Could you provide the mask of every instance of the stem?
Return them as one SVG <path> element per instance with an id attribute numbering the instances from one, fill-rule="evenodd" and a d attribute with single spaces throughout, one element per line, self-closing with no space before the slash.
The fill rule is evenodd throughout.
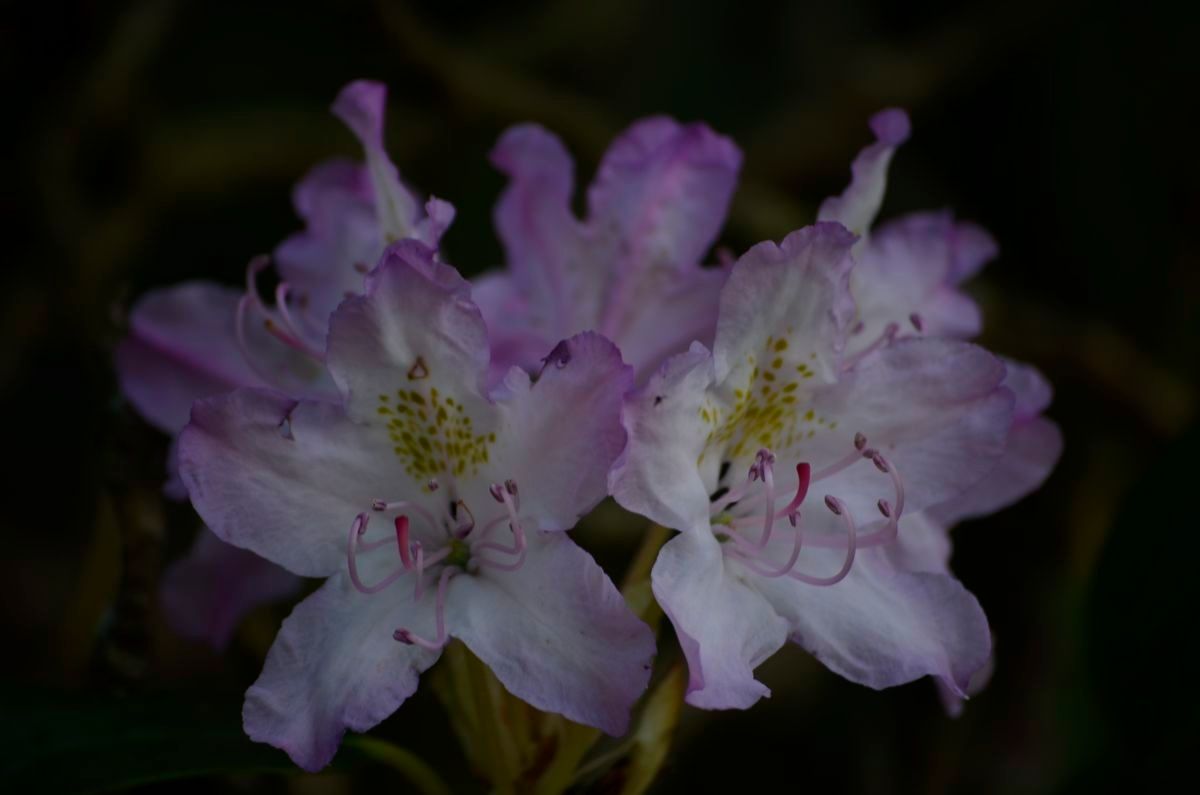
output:
<path id="1" fill-rule="evenodd" d="M 657 631 L 657 627 L 663 612 L 655 600 L 650 585 L 650 574 L 661 548 L 671 536 L 672 531 L 657 524 L 652 524 L 646 532 L 643 541 L 626 572 L 621 589 L 622 594 L 635 613 Z"/>
<path id="2" fill-rule="evenodd" d="M 365 736 L 358 736 L 347 739 L 346 743 L 356 747 L 368 756 L 394 769 L 404 775 L 422 795 L 452 795 L 452 791 L 435 770 L 413 753 L 384 740 Z"/>

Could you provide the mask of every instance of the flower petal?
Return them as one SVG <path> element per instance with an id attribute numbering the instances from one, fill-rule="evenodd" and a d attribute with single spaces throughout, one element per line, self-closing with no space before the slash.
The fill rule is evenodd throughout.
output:
<path id="1" fill-rule="evenodd" d="M 817 469 L 839 459 L 850 451 L 854 433 L 864 433 L 870 446 L 881 451 L 893 465 L 904 485 L 906 511 L 918 511 L 948 500 L 980 481 L 1002 456 L 1012 415 L 1013 395 L 1000 385 L 1005 371 L 1001 362 L 985 350 L 967 343 L 929 338 L 902 339 L 869 355 L 843 375 L 839 384 L 815 393 L 813 405 L 815 413 L 836 420 L 839 430 L 820 433 L 801 447 Z M 868 463 L 858 463 L 820 483 L 822 491 L 846 501 L 857 516 L 876 515 L 874 502 L 892 490 L 885 476 Z"/>
<path id="2" fill-rule="evenodd" d="M 952 547 L 948 528 L 928 511 L 906 512 L 901 518 L 896 541 L 884 548 L 889 559 L 898 569 L 913 572 L 948 573 Z"/>
<path id="3" fill-rule="evenodd" d="M 859 262 L 852 274 L 852 288 L 863 326 L 856 336 L 865 346 L 878 337 L 889 323 L 896 323 L 902 328 L 908 328 L 911 316 L 919 316 L 920 332 L 927 335 L 947 337 L 972 337 L 980 331 L 981 312 L 971 299 L 956 288 L 962 277 L 964 257 L 978 257 L 981 251 L 973 250 L 965 254 L 960 245 L 987 233 L 971 224 L 956 222 L 949 212 L 923 212 L 910 214 L 882 225 L 871 236 L 859 257 Z"/>
<path id="4" fill-rule="evenodd" d="M 818 212 L 818 220 L 839 222 L 855 233 L 865 237 L 881 206 L 886 188 L 888 166 L 896 148 L 908 139 L 911 129 L 909 118 L 903 110 L 893 108 L 880 111 L 871 118 L 869 123 L 877 141 L 863 149 L 852 163 L 852 182 L 840 196 L 827 198 L 821 205 Z"/>
<path id="5" fill-rule="evenodd" d="M 360 80 L 346 85 L 339 94 L 332 107 L 333 112 L 347 125 L 363 145 L 374 190 L 379 225 L 385 244 L 413 236 L 417 221 L 418 203 L 400 181 L 398 172 L 384 149 L 383 132 L 387 93 L 386 85 L 372 81 Z"/>
<path id="6" fill-rule="evenodd" d="M 953 283 L 959 284 L 974 276 L 989 262 L 996 258 L 999 252 L 998 244 L 992 236 L 983 228 L 973 223 L 960 221 L 954 228 L 950 278 Z"/>
<path id="7" fill-rule="evenodd" d="M 376 214 L 370 179 L 365 167 L 348 161 L 336 160 L 317 165 L 297 186 L 292 199 L 297 211 L 306 224 L 306 229 L 287 238 L 275 249 L 274 258 L 282 280 L 291 285 L 295 294 L 304 298 L 312 318 L 324 327 L 330 314 L 348 293 L 355 294 L 362 292 L 364 275 L 377 261 L 384 248 L 383 240 Z"/>
<path id="8" fill-rule="evenodd" d="M 245 389 L 196 403 L 191 422 L 181 436 L 179 448 L 180 472 L 195 508 L 215 534 L 224 541 L 249 550 L 303 576 L 327 576 L 345 565 L 346 535 L 356 515 L 381 497 L 389 500 L 406 477 L 387 437 L 350 421 L 339 405 L 295 401 L 265 390 Z"/>
<path id="9" fill-rule="evenodd" d="M 347 299 L 332 316 L 328 341 L 328 366 L 345 400 L 348 415 L 358 422 L 384 424 L 398 391 L 419 394 L 421 403 L 412 405 L 427 415 L 422 424 L 435 421 L 429 417 L 432 390 L 461 402 L 474 417 L 477 429 L 490 430 L 490 409 L 485 398 L 489 351 L 486 327 L 478 309 L 470 300 L 469 284 L 451 268 L 435 261 L 433 251 L 415 240 L 405 240 L 391 246 L 368 278 L 366 295 Z"/>
<path id="10" fill-rule="evenodd" d="M 514 279 L 526 295 L 532 316 L 527 322 L 554 337 L 594 325 L 603 292 L 604 280 L 610 275 L 602 268 L 581 268 L 582 228 L 570 209 L 573 187 L 573 162 L 559 138 L 538 125 L 526 124 L 507 129 L 491 153 L 492 163 L 510 179 L 495 209 L 494 220 Z M 570 328 L 573 321 L 561 313 L 571 309 L 577 316 L 578 327 Z"/>
<path id="11" fill-rule="evenodd" d="M 589 332 L 564 340 L 552 350 L 535 382 L 525 371 L 513 368 L 498 392 L 496 438 L 487 468 L 499 483 L 513 478 L 521 490 L 522 515 L 531 518 L 539 530 L 567 530 L 574 526 L 578 519 L 606 496 L 606 478 L 611 465 L 626 445 L 626 434 L 620 420 L 622 404 L 627 391 L 632 387 L 632 371 L 622 360 L 617 348 L 602 336 Z"/>
<path id="12" fill-rule="evenodd" d="M 236 339 L 234 320 L 240 294 L 237 290 L 205 282 L 188 282 L 173 287 L 149 292 L 138 301 L 130 315 L 130 334 L 119 346 L 116 353 L 116 365 L 122 391 L 146 419 L 165 432 L 175 434 L 186 425 L 192 404 L 197 399 L 225 392 L 237 387 L 261 383 L 245 361 Z M 264 346 L 264 351 L 276 351 L 275 346 Z"/>
<path id="13" fill-rule="evenodd" d="M 615 235 L 623 240 L 625 271 L 657 267 L 681 269 L 698 263 L 717 237 L 727 213 L 742 162 L 741 152 L 731 140 L 698 123 L 684 125 L 662 116 L 639 120 L 623 133 L 606 152 L 588 194 L 591 222 L 601 234 Z"/>
<path id="14" fill-rule="evenodd" d="M 302 580 L 284 569 L 252 553 L 225 543 L 203 528 L 187 555 L 169 566 L 163 575 L 160 598 L 164 615 L 174 631 L 186 638 L 205 641 L 219 650 L 225 647 L 243 617 L 256 607 L 285 599 L 299 592 Z"/>
<path id="15" fill-rule="evenodd" d="M 754 246 L 737 261 L 722 292 L 714 351 L 717 382 L 744 380 L 732 374 L 755 366 L 747 357 L 768 361 L 776 354 L 767 350 L 770 340 L 784 340 L 794 354 L 814 355 L 808 365 L 814 368 L 821 382 L 830 382 L 836 379 L 837 361 L 854 308 L 849 289 L 850 249 L 856 238 L 837 223 L 820 223 L 789 234 L 778 246 L 769 241 Z"/>
<path id="16" fill-rule="evenodd" d="M 654 650 L 653 632 L 633 614 L 614 585 L 590 556 L 562 533 L 531 537 L 524 565 L 513 573 L 486 569 L 478 576 L 461 576 L 452 580 L 447 602 L 447 628 L 487 664 L 510 692 L 536 707 L 619 736 L 627 730 L 631 708 L 648 683 Z"/>
<path id="17" fill-rule="evenodd" d="M 790 625 L 792 639 L 815 655 L 826 667 L 850 680 L 877 689 L 903 684 L 926 675 L 940 676 L 964 693 L 973 674 L 985 665 L 991 648 L 987 620 L 976 600 L 955 578 L 945 574 L 903 572 L 892 567 L 881 550 L 862 550 L 847 578 L 830 587 L 813 587 L 787 577 L 755 579 L 754 585 Z M 835 571 L 842 561 L 842 551 L 811 549 L 806 555 L 805 570 Z"/>
<path id="18" fill-rule="evenodd" d="M 440 653 L 394 641 L 392 631 L 402 626 L 419 633 L 429 633 L 433 625 L 433 612 L 428 595 L 420 605 L 412 603 L 410 588 L 396 587 L 373 597 L 356 592 L 341 572 L 298 605 L 285 621 L 267 657 L 261 675 L 246 693 L 243 715 L 245 729 L 250 738 L 282 749 L 303 769 L 316 772 L 331 761 L 346 729 L 365 732 L 390 715 L 416 690 L 419 674 L 435 662 Z"/>
<path id="19" fill-rule="evenodd" d="M 1061 454 L 1063 443 L 1062 435 L 1056 424 L 1040 415 L 1049 404 L 1052 396 L 1051 386 L 1035 368 L 1007 360 L 1005 384 L 1016 396 L 1014 417 L 1004 453 L 990 472 L 967 491 L 930 510 L 937 520 L 949 525 L 965 519 L 987 515 L 1014 503 L 1040 487 L 1053 469 Z"/>
<path id="20" fill-rule="evenodd" d="M 707 529 L 709 521 L 709 489 L 698 465 L 698 460 L 710 470 L 709 480 L 715 483 L 719 461 L 712 457 L 705 461 L 701 459 L 706 431 L 701 415 L 707 391 L 713 380 L 712 356 L 702 345 L 694 344 L 689 352 L 672 357 L 626 404 L 622 419 L 629 436 L 628 445 L 615 464 L 609 477 L 609 489 L 619 504 L 664 526 L 680 530 Z"/>
<path id="21" fill-rule="evenodd" d="M 532 309 L 526 294 L 510 270 L 488 272 L 472 279 L 472 298 L 486 321 L 491 348 L 488 382 L 492 385 L 499 384 L 513 366 L 531 370 L 536 369 L 540 358 L 555 344 L 545 336 L 543 328 L 531 323 L 530 316 Z"/>
<path id="22" fill-rule="evenodd" d="M 652 572 L 652 586 L 656 599 L 673 624 L 689 665 L 688 704 L 709 709 L 747 708 L 771 692 L 753 677 L 753 670 L 781 647 L 787 638 L 787 624 L 757 590 L 749 587 L 725 565 L 720 545 L 711 533 L 706 530 L 702 532 L 683 532 L 663 546 Z"/>
<path id="23" fill-rule="evenodd" d="M 619 341 L 623 357 L 633 366 L 638 383 L 644 383 L 668 356 L 686 351 L 694 341 L 711 347 L 715 333 L 721 292 L 730 272 L 728 268 L 716 269 L 705 268 L 670 274 L 670 285 L 654 286 L 641 294 L 636 312 L 632 313 L 621 333 Z"/>

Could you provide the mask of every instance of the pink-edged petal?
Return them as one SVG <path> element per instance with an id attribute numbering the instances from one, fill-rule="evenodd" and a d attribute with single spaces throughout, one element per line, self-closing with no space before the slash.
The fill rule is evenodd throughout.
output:
<path id="1" fill-rule="evenodd" d="M 522 515 L 532 519 L 540 530 L 568 530 L 588 510 L 606 496 L 606 479 L 610 467 L 627 442 L 621 422 L 622 401 L 632 385 L 632 370 L 621 360 L 621 354 L 610 341 L 591 331 L 560 342 L 548 355 L 535 381 L 524 370 L 512 369 L 498 391 L 496 437 L 486 468 L 499 483 L 513 478 L 521 491 Z"/>
<path id="2" fill-rule="evenodd" d="M 433 251 L 415 240 L 405 240 L 391 246 L 368 278 L 366 295 L 347 299 L 332 316 L 328 341 L 328 366 L 346 402 L 347 413 L 358 422 L 378 425 L 385 439 L 398 391 L 420 396 L 411 409 L 425 414 L 421 428 L 436 422 L 437 410 L 432 404 L 432 389 L 463 404 L 480 432 L 491 431 L 490 407 L 485 399 L 489 353 L 486 327 L 477 307 L 470 300 L 469 284 L 450 267 L 435 261 Z"/>
<path id="3" fill-rule="evenodd" d="M 1004 359 L 1006 370 L 1004 385 L 1012 391 L 1016 399 L 1014 407 L 1014 421 L 1024 422 L 1035 418 L 1049 407 L 1053 398 L 1053 389 L 1050 383 L 1035 367 L 1008 359 Z"/>
<path id="4" fill-rule="evenodd" d="M 492 386 L 498 384 L 513 366 L 535 371 L 540 360 L 553 346 L 554 341 L 547 338 L 542 328 L 531 323 L 531 309 L 527 296 L 510 271 L 494 271 L 475 278 L 472 282 L 472 297 L 487 324 L 491 350 L 488 381 Z"/>
<path id="5" fill-rule="evenodd" d="M 174 563 L 164 572 L 160 593 L 161 606 L 168 623 L 174 631 L 186 638 L 204 641 L 219 650 L 226 646 L 242 618 L 254 608 L 293 596 L 299 592 L 302 580 L 284 569 L 250 552 L 224 543 L 209 531 L 201 530 L 187 555 Z"/>
<path id="6" fill-rule="evenodd" d="M 707 529 L 702 532 L 687 531 L 678 535 L 662 548 L 652 571 L 652 587 L 657 601 L 673 624 L 689 666 L 689 681 L 686 701 L 694 706 L 710 709 L 748 708 L 771 691 L 753 677 L 754 669 L 780 648 L 787 639 L 788 625 L 756 589 L 747 586 L 726 564 L 719 543 Z"/>
<path id="7" fill-rule="evenodd" d="M 976 335 L 981 327 L 981 312 L 972 300 L 956 288 L 962 277 L 965 257 L 961 243 L 987 233 L 971 224 L 956 221 L 949 212 L 921 212 L 907 215 L 882 225 L 873 233 L 858 256 L 859 262 L 852 275 L 852 288 L 862 325 L 854 339 L 862 348 L 874 341 L 889 323 L 895 323 L 907 333 L 917 332 L 933 336 L 966 338 Z M 979 256 L 980 251 L 971 251 L 969 257 Z"/>
<path id="8" fill-rule="evenodd" d="M 714 455 L 702 460 L 706 430 L 701 415 L 708 387 L 713 383 L 712 355 L 701 345 L 696 344 L 688 352 L 670 358 L 626 404 L 622 419 L 629 436 L 628 444 L 609 475 L 609 490 L 619 504 L 664 526 L 681 530 L 708 530 L 710 497 L 700 467 L 709 470 L 710 480 L 715 481 L 720 462 Z"/>
<path id="9" fill-rule="evenodd" d="M 716 379 L 720 382 L 731 380 L 740 386 L 757 363 L 770 360 L 776 355 L 771 342 L 786 341 L 789 358 L 797 356 L 817 373 L 820 382 L 834 381 L 840 352 L 854 308 L 849 289 L 850 249 L 856 238 L 837 223 L 819 223 L 791 233 L 778 246 L 768 241 L 754 246 L 737 261 L 722 292 L 714 351 Z M 733 374 L 745 372 L 745 379 Z"/>
<path id="10" fill-rule="evenodd" d="M 983 667 L 971 676 L 964 693 L 951 682 L 942 677 L 935 677 L 935 683 L 939 697 L 946 712 L 952 718 L 960 717 L 965 707 L 967 700 L 981 692 L 986 688 L 994 673 L 995 661 L 994 656 L 989 656 Z"/>
<path id="11" fill-rule="evenodd" d="M 954 229 L 954 236 L 951 248 L 952 252 L 950 278 L 953 283 L 959 284 L 976 275 L 986 264 L 995 259 L 999 252 L 999 247 L 993 236 L 980 226 L 970 222 L 959 222 Z"/>
<path id="12" fill-rule="evenodd" d="M 666 117 L 653 117 L 637 121 L 612 144 L 602 161 L 588 195 L 591 222 L 599 234 L 616 236 L 623 240 L 623 269 L 627 271 L 658 267 L 681 269 L 698 263 L 715 240 L 724 221 L 741 166 L 742 154 L 731 140 L 698 123 L 684 125 Z"/>
<path id="13" fill-rule="evenodd" d="M 918 312 L 923 333 L 958 339 L 970 339 L 978 336 L 983 327 L 983 319 L 980 307 L 970 296 L 963 292 L 952 288 L 940 287 L 931 294 L 922 304 Z"/>
<path id="14" fill-rule="evenodd" d="M 425 204 L 425 216 L 419 220 L 414 233 L 414 237 L 432 247 L 436 247 L 443 235 L 453 222 L 456 216 L 456 210 L 453 205 L 442 199 L 430 197 Z"/>
<path id="15" fill-rule="evenodd" d="M 880 111 L 871 118 L 869 124 L 877 140 L 862 150 L 853 162 L 851 183 L 841 195 L 828 198 L 820 205 L 818 220 L 839 222 L 856 234 L 865 236 L 879 211 L 886 188 L 888 166 L 897 147 L 906 141 L 911 131 L 909 118 L 903 110 L 893 108 Z"/>
<path id="16" fill-rule="evenodd" d="M 447 628 L 487 664 L 510 692 L 541 710 L 561 714 L 574 721 L 599 728 L 612 735 L 622 735 L 627 729 L 631 708 L 648 683 L 654 650 L 653 632 L 634 615 L 602 569 L 564 534 L 552 534 L 531 538 L 524 565 L 511 572 L 484 569 L 480 575 L 452 579 L 447 602 Z"/>
<path id="17" fill-rule="evenodd" d="M 297 211 L 306 224 L 305 230 L 289 237 L 275 249 L 274 259 L 282 280 L 290 284 L 294 295 L 302 297 L 312 322 L 324 328 L 330 314 L 347 295 L 362 292 L 363 276 L 377 261 L 384 247 L 383 240 L 376 214 L 369 173 L 362 165 L 342 160 L 336 160 L 321 164 L 311 170 L 297 186 L 292 199 Z"/>
<path id="18" fill-rule="evenodd" d="M 383 132 L 387 93 L 386 85 L 372 81 L 360 80 L 346 85 L 339 94 L 332 107 L 333 112 L 348 126 L 364 147 L 374 192 L 379 225 L 385 244 L 412 236 L 417 222 L 418 203 L 401 183 L 396 168 L 384 149 Z"/>
<path id="19" fill-rule="evenodd" d="M 727 268 L 717 269 L 698 269 L 670 274 L 670 284 L 645 291 L 622 331 L 619 341 L 622 354 L 634 369 L 637 381 L 643 384 L 668 356 L 686 351 L 694 341 L 711 347 L 716 329 L 718 308 L 721 292 L 730 272 Z"/>
<path id="20" fill-rule="evenodd" d="M 510 179 L 495 209 L 494 220 L 514 279 L 528 299 L 529 324 L 559 335 L 594 324 L 603 295 L 603 284 L 608 275 L 603 269 L 581 268 L 583 228 L 570 209 L 573 186 L 573 163 L 561 141 L 539 125 L 525 124 L 508 129 L 491 153 L 492 163 Z M 579 325 L 572 329 L 572 319 L 565 314 L 571 310 L 578 316 Z"/>
<path id="21" fill-rule="evenodd" d="M 1014 427 L 1009 437 L 1007 448 L 993 469 L 973 487 L 956 498 L 930 510 L 941 521 L 951 524 L 966 519 L 987 515 L 1015 503 L 1040 487 L 1049 475 L 1061 454 L 1063 444 L 1062 435 L 1056 424 L 1042 417 L 1038 417 Z"/>
<path id="22" fill-rule="evenodd" d="M 138 301 L 130 315 L 130 334 L 116 350 L 116 366 L 121 389 L 142 416 L 167 433 L 176 434 L 187 422 L 192 403 L 197 399 L 225 392 L 240 386 L 260 384 L 260 380 L 246 363 L 236 340 L 234 319 L 240 294 L 237 290 L 206 282 L 188 282 L 169 288 L 150 291 Z"/>
<path id="23" fill-rule="evenodd" d="M 986 664 L 990 651 L 990 636 L 986 618 L 976 599 L 957 580 L 946 574 L 896 570 L 881 550 L 863 550 L 846 579 L 830 587 L 813 587 L 786 577 L 757 579 L 754 584 L 790 626 L 791 639 L 815 655 L 826 667 L 852 681 L 878 689 L 901 684 L 929 675 L 942 677 L 959 692 L 965 692 L 972 675 Z M 805 570 L 835 571 L 841 561 L 842 551 L 812 549 L 805 555 Z"/>
<path id="24" fill-rule="evenodd" d="M 261 675 L 246 693 L 243 715 L 245 730 L 252 739 L 281 748 L 304 770 L 316 771 L 330 763 L 346 730 L 367 731 L 389 716 L 416 690 L 419 674 L 433 664 L 441 653 L 395 642 L 392 632 L 401 626 L 423 634 L 433 629 L 433 610 L 429 599 L 414 605 L 410 588 L 397 586 L 378 596 L 366 596 L 353 589 L 344 573 L 339 573 L 301 603 L 285 621 L 267 657 Z"/>
<path id="25" fill-rule="evenodd" d="M 1013 421 L 1004 453 L 990 472 L 967 491 L 930 510 L 938 520 L 947 524 L 992 513 L 1016 502 L 1041 486 L 1055 466 L 1062 452 L 1063 442 L 1061 432 L 1055 423 L 1041 416 L 1041 412 L 1051 403 L 1052 391 L 1048 381 L 1033 367 L 1008 360 L 1004 384 L 1016 395 Z"/>
<path id="26" fill-rule="evenodd" d="M 191 422 L 180 437 L 179 469 L 195 508 L 215 534 L 224 541 L 249 550 L 303 576 L 327 576 L 345 566 L 346 534 L 355 516 L 381 497 L 390 498 L 407 479 L 387 437 L 349 420 L 341 407 L 332 404 L 296 401 L 265 390 L 245 389 L 196 403 Z"/>
<path id="27" fill-rule="evenodd" d="M 900 340 L 864 358 L 834 386 L 820 391 L 814 396 L 814 412 L 838 422 L 837 431 L 822 431 L 798 449 L 808 454 L 817 468 L 837 460 L 850 451 L 854 434 L 860 433 L 893 464 L 904 486 L 906 511 L 918 511 L 949 500 L 981 480 L 993 468 L 1003 452 L 1012 417 L 1013 395 L 1000 385 L 1005 371 L 1002 363 L 982 348 L 963 342 L 926 338 Z M 856 516 L 879 515 L 873 506 L 880 496 L 891 499 L 889 477 L 865 461 L 819 483 L 822 492 L 832 494 L 851 506 Z"/>

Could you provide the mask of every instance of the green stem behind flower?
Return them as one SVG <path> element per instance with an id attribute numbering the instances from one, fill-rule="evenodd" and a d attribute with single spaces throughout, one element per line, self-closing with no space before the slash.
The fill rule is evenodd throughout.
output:
<path id="1" fill-rule="evenodd" d="M 407 778 L 421 795 L 451 795 L 451 789 L 436 772 L 416 755 L 389 742 L 368 736 L 354 736 L 346 739 L 346 744 L 353 746 L 368 756 L 395 769 Z"/>

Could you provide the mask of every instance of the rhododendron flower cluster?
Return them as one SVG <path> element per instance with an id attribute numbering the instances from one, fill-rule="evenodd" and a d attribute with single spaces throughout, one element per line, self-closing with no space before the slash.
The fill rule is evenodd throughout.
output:
<path id="1" fill-rule="evenodd" d="M 297 593 L 301 576 L 324 580 L 286 619 L 244 704 L 245 731 L 313 770 L 330 762 L 346 729 L 365 732 L 399 707 L 454 638 L 471 650 L 510 693 L 540 710 L 618 735 L 624 733 L 654 665 L 655 634 L 569 532 L 604 497 L 676 533 L 658 552 L 649 583 L 688 663 L 687 703 L 704 708 L 747 708 L 769 693 L 754 669 L 790 639 L 849 680 L 880 689 L 931 675 L 954 710 L 987 673 L 992 641 L 983 609 L 949 570 L 949 529 L 956 521 L 1001 509 L 1039 486 L 1056 462 L 1062 440 L 1046 418 L 1050 386 L 1033 368 L 997 357 L 967 340 L 981 331 L 981 312 L 961 286 L 997 253 L 988 233 L 943 211 L 915 213 L 876 225 L 890 162 L 910 133 L 907 114 L 889 109 L 870 119 L 875 140 L 854 159 L 849 187 L 821 203 L 817 222 L 719 265 L 705 265 L 733 196 L 742 158 L 734 143 L 705 126 L 658 117 L 636 122 L 612 144 L 587 192 L 584 220 L 572 213 L 573 164 L 560 140 L 538 126 L 520 125 L 503 134 L 491 160 L 509 179 L 494 216 L 508 262 L 469 284 L 439 248 L 454 210 L 439 198 L 419 203 L 384 151 L 384 87 L 358 81 L 344 88 L 333 107 L 364 147 L 365 164 L 338 161 L 317 166 L 297 187 L 294 203 L 307 228 L 249 266 L 244 290 L 197 282 L 148 294 L 136 306 L 117 360 L 124 392 L 145 418 L 173 436 L 168 492 L 189 498 L 208 527 L 165 582 L 163 603 L 179 630 L 221 645 L 247 608 Z M 270 266 L 280 275 L 271 300 L 261 297 L 256 276 Z"/>

